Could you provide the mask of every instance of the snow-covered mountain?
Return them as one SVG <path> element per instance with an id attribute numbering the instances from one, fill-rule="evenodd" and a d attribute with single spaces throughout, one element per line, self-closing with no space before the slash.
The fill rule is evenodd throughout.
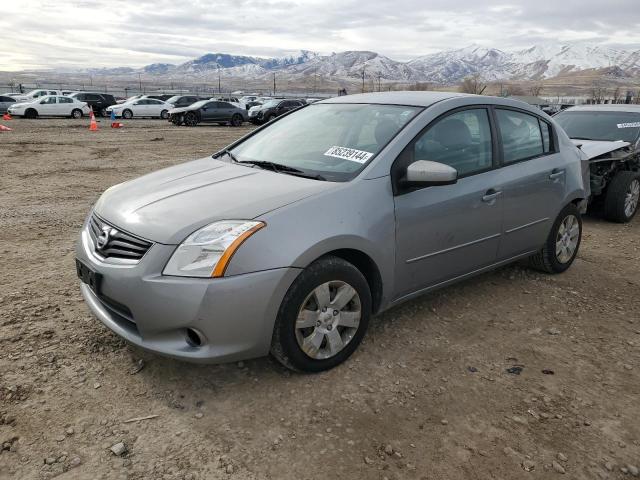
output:
<path id="1" fill-rule="evenodd" d="M 177 65 L 163 63 L 148 65 L 138 70 L 126 67 L 84 70 L 94 75 L 117 75 L 138 74 L 175 79 L 188 77 L 208 79 L 218 75 L 256 80 L 268 76 L 277 71 L 279 76 L 295 81 L 311 76 L 350 80 L 360 79 L 364 70 L 367 79 L 406 82 L 432 82 L 442 84 L 454 84 L 471 75 L 479 75 L 487 81 L 506 80 L 531 80 L 548 78 L 589 69 L 608 69 L 620 77 L 640 74 L 640 50 L 581 44 L 543 44 L 524 49 L 508 51 L 474 45 L 459 49 L 444 51 L 419 57 L 407 62 L 400 62 L 371 51 L 348 51 L 323 55 L 304 50 L 294 54 L 278 58 L 267 58 L 217 53 L 210 53 L 190 61 Z"/>
<path id="2" fill-rule="evenodd" d="M 413 80 L 416 73 L 412 68 L 405 63 L 399 62 L 371 51 L 346 51 L 325 56 L 317 56 L 311 60 L 288 68 L 286 72 L 291 74 L 312 75 L 345 78 L 361 78 L 364 70 L 366 77 L 375 79 L 379 77 L 386 80 Z"/>

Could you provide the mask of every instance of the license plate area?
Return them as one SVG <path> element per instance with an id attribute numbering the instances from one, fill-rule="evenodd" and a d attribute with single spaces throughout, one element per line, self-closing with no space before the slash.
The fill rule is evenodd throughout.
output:
<path id="1" fill-rule="evenodd" d="M 100 287 L 101 282 L 102 278 L 101 274 L 95 271 L 82 262 L 76 258 L 76 269 L 78 278 L 84 283 L 97 295 L 99 295 Z"/>

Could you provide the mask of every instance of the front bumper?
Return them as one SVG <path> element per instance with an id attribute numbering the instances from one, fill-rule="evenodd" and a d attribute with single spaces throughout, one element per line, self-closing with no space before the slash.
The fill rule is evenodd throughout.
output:
<path id="1" fill-rule="evenodd" d="M 137 264 L 118 264 L 102 261 L 95 256 L 91 239 L 84 227 L 75 250 L 77 258 L 103 276 L 98 296 L 85 284 L 81 282 L 81 292 L 93 314 L 110 329 L 134 345 L 166 356 L 194 362 L 219 363 L 263 356 L 269 352 L 274 322 L 283 297 L 300 270 L 293 268 L 284 268 L 213 279 L 173 277 L 159 274 L 176 247 L 155 243 Z M 196 347 L 188 340 L 187 329 L 195 329 L 203 340 L 202 345 Z"/>

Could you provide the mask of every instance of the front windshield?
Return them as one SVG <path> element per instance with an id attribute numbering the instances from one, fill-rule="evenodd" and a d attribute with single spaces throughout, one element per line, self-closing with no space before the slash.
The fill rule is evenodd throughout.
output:
<path id="1" fill-rule="evenodd" d="M 170 98 L 166 100 L 166 103 L 174 104 L 183 96 L 178 95 L 176 96 L 170 97 Z"/>
<path id="2" fill-rule="evenodd" d="M 349 181 L 422 109 L 418 107 L 387 105 L 365 104 L 313 104 L 284 117 L 258 132 L 231 150 L 237 161 L 264 162 L 271 162 L 300 170 L 305 173 L 320 176 L 330 181 Z"/>
<path id="3" fill-rule="evenodd" d="M 571 138 L 590 140 L 612 141 L 621 140 L 633 143 L 637 139 L 640 134 L 640 112 L 604 111 L 600 112 L 596 111 L 565 111 L 553 117 Z"/>
<path id="4" fill-rule="evenodd" d="M 280 100 L 269 100 L 265 102 L 261 105 L 268 108 L 277 106 L 280 102 Z"/>

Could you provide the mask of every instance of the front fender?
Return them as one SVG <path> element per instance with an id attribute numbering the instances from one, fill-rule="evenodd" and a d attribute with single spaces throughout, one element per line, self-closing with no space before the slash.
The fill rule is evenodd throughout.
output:
<path id="1" fill-rule="evenodd" d="M 392 291 L 395 262 L 395 224 L 394 205 L 389 176 L 368 180 L 356 179 L 272 211 L 257 218 L 268 225 L 246 240 L 231 260 L 226 275 L 237 275 L 256 271 L 280 268 L 305 268 L 316 259 L 334 250 L 352 249 L 363 253 L 373 260 L 379 271 L 386 291 Z"/>

